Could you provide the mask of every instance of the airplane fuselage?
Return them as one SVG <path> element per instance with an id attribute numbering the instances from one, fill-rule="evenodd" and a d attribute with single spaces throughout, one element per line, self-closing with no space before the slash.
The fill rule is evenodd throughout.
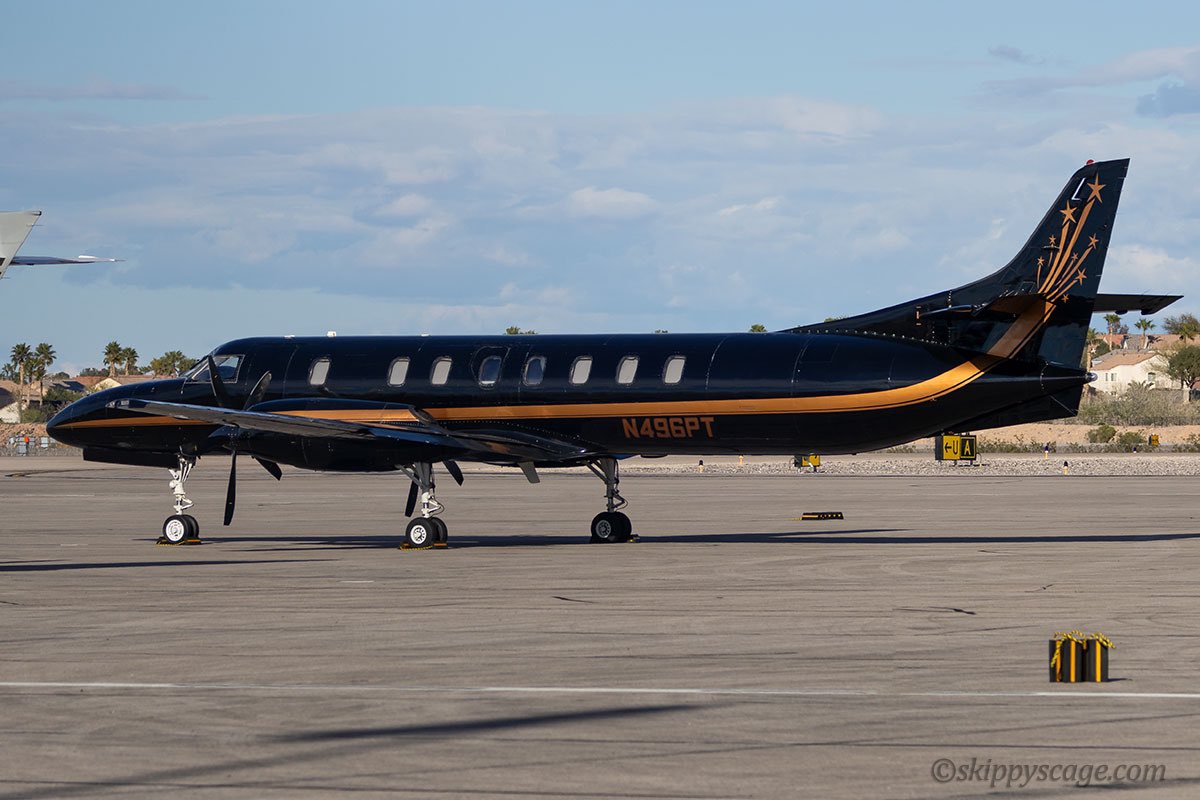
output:
<path id="1" fill-rule="evenodd" d="M 306 401 L 309 415 L 387 425 L 413 420 L 408 408 L 414 407 L 448 430 L 494 430 L 547 438 L 617 455 L 843 453 L 878 449 L 953 428 L 954 424 L 1085 382 L 1081 371 L 981 358 L 979 354 L 920 340 L 874 335 L 790 332 L 770 334 L 696 334 L 254 338 L 229 342 L 213 351 L 214 357 L 237 356 L 237 367 L 225 379 L 232 401 L 241 404 L 264 373 L 272 373 L 269 391 L 260 399 L 269 408 L 283 401 Z M 130 451 L 204 452 L 206 440 L 218 426 L 109 408 L 108 404 L 121 397 L 151 398 L 155 401 L 214 405 L 213 391 L 206 376 L 148 382 L 109 390 L 79 403 L 69 419 L 56 420 L 54 435 L 72 444 Z M 314 469 L 379 470 L 405 463 L 405 448 L 328 441 L 261 432 L 247 435 L 242 450 L 281 462 Z"/>

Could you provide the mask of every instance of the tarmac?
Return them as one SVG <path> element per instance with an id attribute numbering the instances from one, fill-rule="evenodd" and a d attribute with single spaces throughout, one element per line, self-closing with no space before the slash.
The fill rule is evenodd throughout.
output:
<path id="1" fill-rule="evenodd" d="M 446 477 L 438 484 L 452 543 L 448 550 L 399 551 L 407 482 L 399 475 L 323 475 L 287 470 L 280 484 L 243 458 L 235 523 L 221 527 L 228 459 L 204 459 L 188 483 L 204 544 L 177 548 L 153 544 L 171 504 L 165 472 L 50 458 L 0 458 L 0 799 L 77 797 L 300 798 L 312 797 L 759 798 L 1088 797 L 1123 788 L 1143 798 L 1200 794 L 1200 486 L 1194 476 L 839 476 L 831 474 L 627 474 L 622 486 L 640 543 L 589 544 L 586 525 L 603 504 L 603 485 L 590 475 L 545 473 L 539 486 L 515 472 L 470 469 L 461 488 Z M 1111 683 L 1049 684 L 1046 640 L 1073 627 L 1112 638 Z M 1162 767 L 1161 781 L 1098 779 L 1099 767 Z M 799 521 L 802 512 L 834 510 L 845 520 Z"/>

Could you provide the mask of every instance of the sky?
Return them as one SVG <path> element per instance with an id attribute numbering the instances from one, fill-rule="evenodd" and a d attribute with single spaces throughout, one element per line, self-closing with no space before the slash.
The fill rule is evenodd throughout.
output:
<path id="1" fill-rule="evenodd" d="M 1167 313 L 1200 310 L 1200 10 L 1191 3 L 1115 3 L 487 2 L 42 2 L 10 5 L 0 79 L 0 210 L 43 210 L 21 254 L 118 256 L 120 264 L 11 269 L 0 283 L 0 357 L 18 342 L 54 344 L 60 370 L 96 366 L 111 339 L 139 349 L 143 363 L 169 349 L 199 356 L 226 340 L 252 334 L 495 334 L 512 325 L 544 332 L 744 331 L 755 322 L 777 329 L 868 310 L 964 283 L 1001 267 L 1022 244 L 1070 174 L 1088 159 L 1132 158 L 1102 284 L 1104 291 L 1185 294 Z"/>

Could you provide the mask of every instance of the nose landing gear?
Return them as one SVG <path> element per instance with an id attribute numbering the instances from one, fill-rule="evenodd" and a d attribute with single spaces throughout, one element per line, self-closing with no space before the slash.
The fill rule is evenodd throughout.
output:
<path id="1" fill-rule="evenodd" d="M 195 517 L 183 512 L 195 504 L 187 498 L 184 486 L 187 479 L 196 462 L 196 456 L 185 456 L 181 454 L 178 458 L 179 468 L 169 470 L 171 477 L 169 484 L 175 499 L 174 508 L 176 513 L 165 520 L 162 529 L 162 535 L 156 543 L 165 545 L 199 544 L 199 524 Z"/>

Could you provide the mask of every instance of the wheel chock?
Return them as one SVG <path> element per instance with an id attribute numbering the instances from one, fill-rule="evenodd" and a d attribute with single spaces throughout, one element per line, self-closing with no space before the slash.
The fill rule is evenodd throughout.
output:
<path id="1" fill-rule="evenodd" d="M 414 546 L 407 543 L 401 543 L 398 548 L 402 550 L 411 551 L 430 550 L 437 546 L 437 544 L 430 544 L 419 546 Z"/>
<path id="2" fill-rule="evenodd" d="M 437 541 L 433 544 L 433 548 L 441 549 L 445 549 L 449 547 L 448 542 Z"/>
<path id="3" fill-rule="evenodd" d="M 178 542 L 170 542 L 165 536 L 161 536 L 156 540 L 155 544 L 159 546 L 177 546 L 198 545 L 202 544 L 202 540 L 198 538 L 186 538 Z"/>
<path id="4" fill-rule="evenodd" d="M 828 520 L 844 520 L 843 512 L 837 511 L 828 511 L 826 512 L 804 512 L 800 518 L 791 518 L 795 521 Z"/>

